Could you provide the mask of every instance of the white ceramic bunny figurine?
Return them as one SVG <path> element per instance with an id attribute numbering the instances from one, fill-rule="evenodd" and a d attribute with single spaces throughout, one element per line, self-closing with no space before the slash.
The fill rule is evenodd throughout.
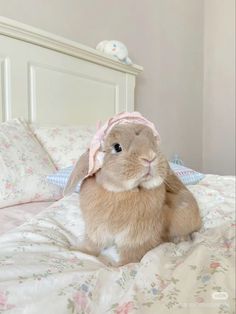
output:
<path id="1" fill-rule="evenodd" d="M 96 47 L 96 49 L 108 55 L 116 57 L 118 60 L 128 65 L 131 65 L 132 63 L 131 59 L 128 56 L 128 52 L 127 48 L 122 42 L 115 40 L 103 40 L 105 41 L 101 41 Z"/>

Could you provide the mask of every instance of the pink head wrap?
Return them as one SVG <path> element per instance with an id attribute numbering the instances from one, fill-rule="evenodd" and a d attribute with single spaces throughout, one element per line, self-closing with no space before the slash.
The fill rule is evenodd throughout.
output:
<path id="1" fill-rule="evenodd" d="M 109 133 L 113 127 L 119 124 L 130 123 L 142 124 L 147 126 L 151 128 L 155 137 L 156 137 L 158 142 L 160 142 L 160 136 L 153 123 L 148 120 L 142 116 L 139 112 L 124 112 L 118 114 L 107 120 L 103 126 L 98 129 L 91 142 L 89 149 L 89 168 L 88 173 L 86 177 L 91 176 L 99 170 L 102 166 L 103 162 L 104 154 L 101 150 L 102 144 Z"/>

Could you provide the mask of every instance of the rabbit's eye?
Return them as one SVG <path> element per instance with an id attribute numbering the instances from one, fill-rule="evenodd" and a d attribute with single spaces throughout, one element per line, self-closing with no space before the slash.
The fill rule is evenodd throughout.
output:
<path id="1" fill-rule="evenodd" d="M 113 44 L 113 47 L 116 47 L 116 44 Z"/>
<path id="2" fill-rule="evenodd" d="M 112 145 L 113 147 L 114 152 L 118 153 L 122 151 L 122 148 L 120 144 L 118 143 L 116 143 Z"/>

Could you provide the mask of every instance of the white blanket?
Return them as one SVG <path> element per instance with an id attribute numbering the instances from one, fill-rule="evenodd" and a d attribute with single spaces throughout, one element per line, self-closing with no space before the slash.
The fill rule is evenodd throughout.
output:
<path id="1" fill-rule="evenodd" d="M 37 214 L 41 212 L 43 210 L 49 207 L 53 202 L 49 202 L 45 201 L 47 202 L 32 202 L 24 204 L 21 204 L 3 208 L 0 208 L 0 235 L 5 233 L 23 224 L 23 223 L 28 221 Z"/>
<path id="2" fill-rule="evenodd" d="M 208 175 L 200 184 L 189 187 L 197 199 L 201 208 L 204 225 L 200 232 L 195 233 L 193 242 L 184 242 L 177 245 L 170 243 L 163 244 L 149 252 L 145 255 L 140 263 L 127 265 L 120 268 L 107 267 L 96 258 L 76 251 L 71 251 L 69 247 L 76 244 L 83 235 L 83 223 L 78 205 L 78 195 L 74 194 L 55 203 L 30 221 L 16 229 L 0 237 L 0 313 L 49 314 L 84 313 L 98 314 L 109 313 L 123 314 L 134 313 L 197 313 L 212 313 L 216 314 L 233 313 L 234 309 L 234 246 L 235 224 L 234 219 L 235 193 L 235 179 L 231 177 L 224 177 Z"/>

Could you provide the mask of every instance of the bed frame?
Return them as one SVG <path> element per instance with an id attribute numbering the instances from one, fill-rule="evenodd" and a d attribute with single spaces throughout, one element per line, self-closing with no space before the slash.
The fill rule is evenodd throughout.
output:
<path id="1" fill-rule="evenodd" d="M 98 119 L 103 120 L 117 112 L 134 110 L 134 92 L 136 76 L 142 71 L 142 67 L 135 65 L 127 66 L 93 49 L 21 23 L 0 17 L 0 121 L 5 121 L 17 117 L 23 117 L 30 122 L 34 122 L 43 125 L 61 125 L 94 124 Z"/>

